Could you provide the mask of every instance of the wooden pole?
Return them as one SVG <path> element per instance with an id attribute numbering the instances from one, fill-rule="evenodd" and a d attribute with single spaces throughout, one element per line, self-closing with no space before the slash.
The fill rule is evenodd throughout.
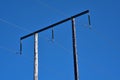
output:
<path id="1" fill-rule="evenodd" d="M 78 66 L 78 63 L 77 52 L 76 39 L 76 31 L 75 24 L 75 20 L 76 19 L 72 18 L 72 33 L 73 47 L 73 52 L 74 66 L 74 72 L 75 80 L 79 80 Z"/>
<path id="2" fill-rule="evenodd" d="M 34 36 L 34 80 L 38 80 L 38 33 L 35 33 Z"/>

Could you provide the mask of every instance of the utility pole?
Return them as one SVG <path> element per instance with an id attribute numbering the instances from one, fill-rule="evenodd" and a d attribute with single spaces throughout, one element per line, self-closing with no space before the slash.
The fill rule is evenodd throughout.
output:
<path id="1" fill-rule="evenodd" d="M 79 80 L 78 66 L 78 62 L 77 51 L 76 38 L 76 33 L 75 20 L 73 17 L 71 21 L 72 21 L 72 34 L 73 48 L 73 54 L 74 68 L 74 76 L 75 80 Z"/>
<path id="2" fill-rule="evenodd" d="M 34 36 L 34 80 L 38 80 L 38 33 L 35 33 Z"/>
<path id="3" fill-rule="evenodd" d="M 73 47 L 73 52 L 74 66 L 74 72 L 75 80 L 79 80 L 78 67 L 77 53 L 77 49 L 76 46 L 77 48 L 76 43 L 76 35 L 75 20 L 74 19 L 85 14 L 89 13 L 89 10 L 87 10 L 85 11 L 80 13 L 72 16 L 70 17 L 65 19 L 53 24 L 46 27 L 33 32 L 26 35 L 20 38 L 20 54 L 22 54 L 22 40 L 34 35 L 34 80 L 38 80 L 38 33 L 39 33 L 52 28 L 57 26 L 58 25 L 59 25 L 70 20 L 72 21 L 72 33 Z M 90 25 L 90 16 L 88 16 L 89 23 Z M 52 38 L 54 38 L 53 34 L 53 30 L 52 33 Z"/>

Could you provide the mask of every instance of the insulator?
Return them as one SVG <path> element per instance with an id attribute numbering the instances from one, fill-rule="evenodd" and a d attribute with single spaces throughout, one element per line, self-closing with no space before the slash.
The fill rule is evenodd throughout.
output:
<path id="1" fill-rule="evenodd" d="M 91 25 L 90 16 L 91 15 L 88 15 L 88 19 L 89 25 Z"/>
<path id="2" fill-rule="evenodd" d="M 54 41 L 54 29 L 52 29 L 52 41 Z"/>
<path id="3" fill-rule="evenodd" d="M 20 40 L 20 56 L 22 53 L 22 40 Z"/>

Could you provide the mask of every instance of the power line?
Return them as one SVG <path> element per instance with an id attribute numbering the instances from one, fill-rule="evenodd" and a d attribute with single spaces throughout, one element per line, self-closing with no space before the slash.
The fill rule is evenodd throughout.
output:
<path id="1" fill-rule="evenodd" d="M 82 12 L 72 16 L 60 21 L 50 25 L 44 28 L 38 30 L 30 33 L 24 36 L 20 37 L 20 42 L 22 41 L 23 40 L 34 35 L 34 80 L 38 80 L 38 33 L 45 31 L 51 28 L 53 28 L 61 24 L 71 20 L 72 26 L 72 40 L 73 46 L 72 44 L 73 48 L 73 56 L 74 70 L 74 78 L 75 80 L 79 80 L 78 67 L 77 51 L 76 40 L 76 35 L 75 20 L 74 19 L 81 16 L 86 14 L 89 13 L 89 10 L 84 11 Z M 20 48 L 22 48 L 21 45 L 22 47 L 21 42 L 20 44 Z M 21 49 L 19 49 L 21 50 L 23 49 Z"/>
<path id="2" fill-rule="evenodd" d="M 8 21 L 4 19 L 0 18 L 0 21 L 13 27 L 18 29 L 22 31 L 27 31 L 28 33 L 29 30 L 21 27 L 15 24 Z M 17 52 L 14 50 L 10 48 L 7 48 L 1 45 L 0 44 L 0 48 L 7 51 L 11 53 L 15 53 L 18 54 L 20 52 Z"/>
<path id="3" fill-rule="evenodd" d="M 50 25 L 44 28 L 38 30 L 30 33 L 26 35 L 21 37 L 20 40 L 22 40 L 35 34 L 35 33 L 39 33 L 54 27 L 56 27 L 56 26 L 68 21 L 72 19 L 72 18 L 76 18 L 85 14 L 89 13 L 89 10 L 85 10 L 87 11 L 84 11 L 75 15 L 72 16 L 60 21 Z"/>
<path id="4" fill-rule="evenodd" d="M 112 43 L 114 42 L 110 40 L 112 39 L 108 39 L 108 37 L 104 35 L 101 34 L 103 33 L 101 33 L 96 30 L 92 28 L 91 29 L 90 27 L 88 24 L 84 24 L 79 26 L 86 26 L 84 27 L 90 28 L 90 29 L 92 31 L 96 34 L 102 39 L 106 42 L 109 43 L 112 47 L 114 43 Z M 30 30 L 23 28 L 19 26 L 4 19 L 0 18 L 0 21 L 5 23 L 9 25 L 22 31 L 29 32 Z M 55 46 L 58 46 L 64 50 L 68 53 L 70 53 L 72 52 L 68 50 L 70 49 L 65 48 L 62 44 L 57 41 L 56 41 L 53 43 L 57 45 Z M 19 53 L 17 52 L 16 51 L 9 48 L 3 47 L 5 46 L 0 45 L 0 48 L 7 51 L 11 53 Z M 41 35 L 42 38 L 49 42 L 51 42 L 49 41 L 51 40 L 46 37 L 44 37 Z"/>
<path id="5" fill-rule="evenodd" d="M 17 25 L 8 21 L 1 18 L 0 17 L 0 21 L 10 25 L 23 31 L 29 31 L 26 29 L 24 29 Z"/>
<path id="6" fill-rule="evenodd" d="M 40 38 L 41 37 L 48 42 L 54 44 L 62 49 L 68 53 L 72 54 L 71 53 L 73 52 L 71 51 L 65 47 L 59 42 L 55 40 L 54 42 L 50 39 L 46 37 L 43 37 L 41 34 Z"/>
<path id="7" fill-rule="evenodd" d="M 90 31 L 94 32 L 97 36 L 103 40 L 105 41 L 103 42 L 105 42 L 111 46 L 111 47 L 115 46 L 113 47 L 119 51 L 115 45 L 113 41 L 106 36 L 104 35 L 100 32 L 95 29 L 94 29 L 90 27 L 89 26 L 89 25 L 84 26 L 90 29 Z"/>
<path id="8" fill-rule="evenodd" d="M 9 48 L 3 47 L 5 46 L 0 45 L 0 49 L 7 51 L 7 52 L 19 54 L 19 52 L 17 52 L 14 50 Z"/>
<path id="9" fill-rule="evenodd" d="M 51 10 L 52 10 L 58 14 L 63 15 L 61 16 L 66 16 L 65 13 L 59 10 L 54 7 L 53 7 L 45 2 L 38 0 L 36 0 L 38 3 L 47 8 Z"/>
<path id="10" fill-rule="evenodd" d="M 23 28 L 15 24 L 8 21 L 4 19 L 0 18 L 0 21 L 5 23 L 9 25 L 22 31 L 29 32 L 30 30 Z M 70 49 L 65 48 L 62 44 L 57 41 L 56 41 L 53 43 L 57 45 L 55 46 L 58 46 L 62 49 L 66 51 L 67 53 L 71 53 L 72 52 L 68 50 Z M 0 45 L 0 48 L 7 51 L 11 53 L 17 53 L 18 54 L 20 52 L 16 52 L 16 51 L 9 48 L 4 47 Z M 49 42 L 51 42 L 51 40 L 46 37 L 41 35 L 42 38 Z"/>
<path id="11" fill-rule="evenodd" d="M 26 32 L 29 32 L 30 30 L 23 28 L 15 24 L 8 21 L 4 19 L 0 18 L 0 21 L 12 26 L 13 27 Z M 57 41 L 56 41 L 53 43 L 57 45 L 55 46 L 58 46 L 62 49 L 66 51 L 67 53 L 71 53 L 72 52 L 68 50 L 70 49 L 65 48 L 62 44 Z M 9 50 L 7 49 L 5 50 L 12 52 L 14 51 L 14 53 L 19 53 L 9 48 Z M 41 37 L 49 42 L 50 41 L 47 37 L 43 37 L 41 34 Z M 2 47 L 3 46 L 0 47 L 1 49 Z M 83 26 L 84 26 L 84 25 L 83 24 Z M 5 49 L 5 48 L 4 47 L 4 49 Z"/>

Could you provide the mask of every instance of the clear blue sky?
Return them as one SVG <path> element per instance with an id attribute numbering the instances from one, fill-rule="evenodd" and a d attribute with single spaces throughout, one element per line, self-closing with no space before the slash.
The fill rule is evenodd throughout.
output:
<path id="1" fill-rule="evenodd" d="M 23 41 L 23 54 L 21 55 L 15 53 L 19 53 L 19 41 L 20 37 L 25 35 L 29 33 L 47 26 L 61 20 L 88 9 L 90 10 L 92 29 L 88 29 L 88 24 L 87 15 L 85 15 L 76 19 L 77 39 L 78 63 L 79 61 L 79 74 L 80 80 L 120 80 L 120 0 L 99 0 L 101 1 L 96 0 L 92 1 L 88 0 L 51 0 L 53 1 L 47 0 L 0 0 L 0 80 L 33 80 L 33 55 L 34 51 L 33 47 L 34 43 L 33 36 L 28 38 Z M 55 41 L 53 44 L 51 41 L 51 30 L 46 31 L 42 33 L 39 33 L 39 80 L 74 80 L 73 71 L 73 61 L 71 31 L 71 22 L 69 21 L 65 23 L 58 26 L 55 29 L 54 27 Z"/>

